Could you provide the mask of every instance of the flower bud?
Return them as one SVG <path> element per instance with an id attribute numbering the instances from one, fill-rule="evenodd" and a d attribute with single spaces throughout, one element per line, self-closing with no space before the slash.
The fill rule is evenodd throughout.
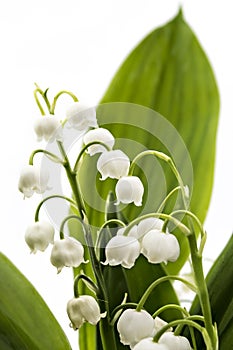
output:
<path id="1" fill-rule="evenodd" d="M 111 266 L 115 266 L 120 264 L 124 267 L 130 269 L 134 264 L 140 253 L 140 245 L 138 241 L 138 240 L 133 237 L 125 236 L 121 235 L 117 235 L 110 239 L 110 240 L 107 244 L 106 249 L 105 247 L 106 260 L 104 264 L 108 264 Z"/>
<path id="2" fill-rule="evenodd" d="M 43 221 L 38 221 L 28 227 L 25 233 L 25 240 L 31 250 L 31 253 L 36 253 L 37 250 L 43 251 L 48 247 L 49 243 L 53 244 L 54 242 L 54 235 L 55 231 L 53 227 L 49 222 Z"/>
<path id="3" fill-rule="evenodd" d="M 132 203 L 132 202 L 137 206 L 141 206 L 142 204 L 142 197 L 144 192 L 144 188 L 142 183 L 140 179 L 138 177 L 134 176 L 124 176 L 119 179 L 116 185 L 116 190 L 115 188 L 117 200 L 116 206 L 117 205 L 121 202 L 125 204 Z"/>
<path id="4" fill-rule="evenodd" d="M 41 116 L 37 118 L 34 124 L 34 130 L 37 136 L 37 140 L 40 141 L 44 139 L 46 141 L 52 142 L 56 139 L 58 140 L 62 140 L 62 132 L 61 123 L 59 119 L 54 115 L 44 115 L 46 116 Z"/>
<path id="5" fill-rule="evenodd" d="M 67 312 L 69 317 L 71 321 L 71 325 L 74 330 L 78 329 L 82 326 L 84 322 L 87 322 L 93 325 L 96 325 L 99 321 L 101 317 L 105 317 L 106 313 L 102 314 L 101 314 L 99 306 L 97 302 L 92 296 L 87 295 L 83 295 L 77 298 L 72 298 L 67 304 Z"/>
<path id="6" fill-rule="evenodd" d="M 152 337 L 144 339 L 137 343 L 133 349 L 134 350 L 171 350 L 164 344 L 162 344 L 154 342 Z"/>
<path id="7" fill-rule="evenodd" d="M 154 263 L 160 263 L 162 262 L 167 263 L 167 261 L 174 261 L 178 258 L 180 253 L 180 249 L 179 244 L 175 236 L 169 233 L 164 233 L 159 230 L 153 229 L 146 234 L 143 238 L 142 243 L 142 248 L 141 253 L 147 258 L 149 262 Z"/>
<path id="8" fill-rule="evenodd" d="M 153 337 L 155 332 L 154 327 L 154 320 L 152 316 L 145 310 L 137 311 L 133 309 L 126 309 L 121 315 L 117 323 L 117 329 L 119 333 L 120 337 L 120 341 L 125 345 L 130 345 L 130 347 L 134 347 L 139 341 L 145 338 Z M 143 348 L 146 349 L 148 348 Z"/>
<path id="9" fill-rule="evenodd" d="M 67 109 L 66 113 L 66 117 L 69 125 L 79 131 L 83 131 L 88 129 L 90 127 L 98 127 L 97 121 L 96 118 L 96 111 L 94 107 L 89 107 L 79 102 L 75 102 Z"/>
<path id="10" fill-rule="evenodd" d="M 119 179 L 123 176 L 127 176 L 128 174 L 129 169 L 130 165 L 130 161 L 127 155 L 120 150 L 113 150 L 111 151 L 107 151 L 102 153 L 99 158 L 97 162 L 97 168 L 99 172 L 100 172 L 102 176 L 101 180 L 105 180 L 107 177 Z"/>
<path id="11" fill-rule="evenodd" d="M 77 240 L 71 237 L 65 237 L 65 238 L 55 242 L 52 249 L 51 254 L 50 260 L 53 266 L 54 265 L 57 269 L 57 271 L 59 274 L 64 266 L 71 267 L 78 267 L 81 263 L 85 262 L 84 259 L 84 249 L 81 243 Z"/>
<path id="12" fill-rule="evenodd" d="M 173 334 L 175 333 L 170 332 L 166 332 L 160 337 L 159 342 L 161 344 L 163 344 L 167 346 L 168 350 L 192 350 L 192 349 L 189 342 L 187 338 L 183 336 L 177 336 Z"/>
<path id="13" fill-rule="evenodd" d="M 87 145 L 87 144 L 95 141 L 105 143 L 111 150 L 113 146 L 115 141 L 115 140 L 113 136 L 107 129 L 102 128 L 98 128 L 89 131 L 84 135 L 83 140 L 84 144 Z M 89 146 L 87 151 L 91 156 L 97 153 L 101 153 L 106 151 L 106 148 L 102 145 L 98 144 L 94 144 L 94 145 Z"/>
<path id="14" fill-rule="evenodd" d="M 32 196 L 34 192 L 39 193 L 43 193 L 48 189 L 48 185 L 49 175 L 46 169 L 42 168 L 41 170 L 39 167 L 32 165 L 26 165 L 21 171 L 18 186 L 19 191 L 23 193 L 25 197 L 29 197 L 28 198 Z"/>

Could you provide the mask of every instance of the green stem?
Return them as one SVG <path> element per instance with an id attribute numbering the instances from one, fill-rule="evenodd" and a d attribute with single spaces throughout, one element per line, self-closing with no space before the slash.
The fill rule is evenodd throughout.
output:
<path id="1" fill-rule="evenodd" d="M 157 212 L 162 212 L 163 209 L 166 203 L 174 193 L 181 189 L 181 188 L 182 187 L 178 186 L 171 191 L 170 192 L 165 198 L 162 202 L 157 210 Z"/>
<path id="2" fill-rule="evenodd" d="M 60 198 L 65 200 L 69 202 L 76 208 L 76 204 L 74 200 L 68 197 L 61 195 L 53 195 L 49 196 L 45 198 L 41 201 L 37 207 L 35 214 L 35 220 L 36 222 L 39 221 L 39 213 L 42 206 L 45 202 L 51 199 L 56 198 Z"/>
<path id="3" fill-rule="evenodd" d="M 81 274 L 77 276 L 76 277 L 74 281 L 74 288 L 73 286 L 74 292 L 74 297 L 77 298 L 79 297 L 78 286 L 78 284 L 80 280 L 84 281 L 84 283 L 86 282 L 87 287 L 88 285 L 92 287 L 88 289 L 90 289 L 95 292 L 96 295 L 100 294 L 99 293 L 99 289 L 97 285 L 93 282 L 91 278 L 84 274 Z"/>
<path id="4" fill-rule="evenodd" d="M 68 95 L 72 98 L 74 102 L 78 102 L 78 98 L 71 92 L 66 90 L 63 90 L 61 91 L 55 95 L 53 102 L 50 108 L 50 114 L 54 114 L 55 109 L 58 98 L 63 94 L 67 94 Z"/>
<path id="5" fill-rule="evenodd" d="M 156 287 L 160 284 L 164 282 L 172 280 L 176 280 L 181 282 L 188 286 L 192 291 L 197 292 L 197 290 L 196 286 L 191 283 L 183 278 L 179 276 L 164 276 L 151 283 L 151 284 L 146 290 L 139 301 L 138 305 L 136 309 L 138 311 L 139 311 L 143 308 L 146 301 L 154 289 Z"/>
<path id="6" fill-rule="evenodd" d="M 203 270 L 202 257 L 198 252 L 195 234 L 191 234 L 193 235 L 188 236 L 189 245 L 190 247 L 192 264 L 196 283 L 198 291 L 197 292 L 200 302 L 202 311 L 205 321 L 205 327 L 209 336 L 211 340 L 212 348 L 215 350 L 216 346 L 216 341 L 213 327 L 212 322 L 211 308 L 210 303 L 208 291 L 205 279 Z"/>
<path id="7" fill-rule="evenodd" d="M 66 171 L 67 176 L 73 193 L 75 200 L 79 209 L 79 212 L 82 219 L 84 218 L 85 211 L 85 207 L 79 190 L 76 179 L 76 173 L 72 171 L 72 169 L 70 165 L 70 163 L 62 143 L 61 141 L 57 141 L 58 146 L 62 155 L 64 159 L 64 161 L 63 165 Z"/>
<path id="8" fill-rule="evenodd" d="M 60 239 L 64 239 L 64 227 L 67 221 L 71 219 L 75 219 L 79 221 L 84 228 L 84 225 L 82 220 L 79 216 L 75 215 L 70 215 L 66 217 L 65 217 L 62 222 L 60 226 L 60 231 L 59 229 L 60 235 Z"/>
<path id="9" fill-rule="evenodd" d="M 46 150 L 42 149 L 38 149 L 34 151 L 33 151 L 29 158 L 29 165 L 33 165 L 35 155 L 39 153 L 41 153 L 46 154 L 44 155 L 48 156 L 48 158 L 57 163 L 59 163 L 63 165 L 64 164 L 63 160 L 54 154 Z"/>
<path id="10" fill-rule="evenodd" d="M 81 158 L 84 153 L 90 146 L 99 144 L 100 145 L 104 146 L 108 152 L 109 151 L 112 150 L 107 145 L 100 141 L 94 141 L 92 142 L 91 142 L 85 145 L 80 152 L 75 163 L 73 171 L 77 173 L 79 164 Z"/>
<path id="11" fill-rule="evenodd" d="M 48 111 L 50 111 L 50 103 L 47 97 L 47 93 L 48 89 L 47 88 L 44 92 L 42 89 L 41 90 L 37 84 L 34 85 L 36 85 L 36 89 L 34 91 L 34 97 L 42 115 L 45 115 L 44 109 L 42 107 L 37 95 L 39 93 L 41 95 L 45 102 L 47 107 Z"/>
<path id="12" fill-rule="evenodd" d="M 157 310 L 156 311 L 152 316 L 154 318 L 161 314 L 163 312 L 169 309 L 175 309 L 179 311 L 181 311 L 181 313 L 182 313 L 187 317 L 191 316 L 190 315 L 187 310 L 180 306 L 181 305 L 175 304 L 167 304 L 169 305 L 165 305 L 161 307 Z"/>

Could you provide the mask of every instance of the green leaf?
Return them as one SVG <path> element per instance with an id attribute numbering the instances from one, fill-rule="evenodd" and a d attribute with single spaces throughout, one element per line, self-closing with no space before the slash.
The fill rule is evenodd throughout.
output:
<path id="1" fill-rule="evenodd" d="M 64 350 L 72 349 L 63 331 L 48 307 L 35 289 L 30 283 L 10 261 L 0 252 L 0 341 L 0 349 L 3 350 L 37 350 L 56 349 Z"/>
<path id="2" fill-rule="evenodd" d="M 148 35 L 132 52 L 126 59 L 114 77 L 97 110 L 97 117 L 99 125 L 110 130 L 116 139 L 115 149 L 121 148 L 132 160 L 140 152 L 146 149 L 154 149 L 164 152 L 172 157 L 184 181 L 189 187 L 192 193 L 191 209 L 203 222 L 209 205 L 212 188 L 214 167 L 216 134 L 219 108 L 219 96 L 213 72 L 206 56 L 197 39 L 183 17 L 181 11 L 172 21 Z M 143 206 L 138 208 L 133 205 L 118 208 L 117 217 L 124 217 L 127 222 L 143 214 L 156 210 L 168 192 L 177 185 L 177 181 L 166 163 L 160 162 L 150 156 L 139 161 L 134 173 L 142 178 L 145 190 Z M 105 216 L 105 202 L 110 191 L 114 191 L 116 181 L 111 179 L 104 181 L 99 180 L 100 174 L 96 171 L 97 154 L 93 157 L 85 157 L 78 178 L 87 208 L 92 230 L 96 237 L 99 227 L 103 224 Z M 155 273 L 155 267 L 140 258 L 133 272 L 129 271 L 125 274 L 117 270 L 117 279 L 113 268 L 108 271 L 106 282 L 108 289 L 115 289 L 119 298 L 123 299 L 124 293 L 127 292 L 130 300 L 142 295 L 153 275 L 153 280 L 166 273 L 159 267 Z M 173 231 L 179 240 L 181 251 L 180 257 L 176 263 L 168 264 L 167 269 L 169 273 L 177 273 L 187 259 L 189 253 L 187 241 L 179 231 Z M 160 293 L 160 302 L 166 304 L 176 300 L 176 296 L 170 284 L 167 295 Z M 176 196 L 164 209 L 168 212 L 180 206 L 180 196 Z M 117 304 L 116 295 L 111 301 L 111 305 Z M 121 287 L 127 284 L 127 290 Z"/>
<path id="3" fill-rule="evenodd" d="M 220 349 L 223 350 L 228 350 L 233 348 L 233 340 L 232 336 L 233 332 L 233 262 L 233 237 L 232 235 L 229 241 L 209 272 L 206 279 L 208 288 L 212 312 L 213 318 L 213 322 L 216 322 L 218 330 Z M 191 314 L 201 314 L 200 304 L 198 299 L 196 297 L 190 310 Z M 199 340 L 199 345 L 198 349 L 203 349 L 202 337 Z"/>

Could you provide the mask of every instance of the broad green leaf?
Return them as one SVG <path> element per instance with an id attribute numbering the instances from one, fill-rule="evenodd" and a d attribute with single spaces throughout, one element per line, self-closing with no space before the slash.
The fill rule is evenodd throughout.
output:
<path id="1" fill-rule="evenodd" d="M 203 222 L 208 208 L 212 189 L 215 153 L 215 145 L 219 106 L 219 96 L 213 72 L 207 58 L 194 34 L 184 19 L 181 11 L 172 21 L 148 35 L 131 53 L 119 69 L 112 81 L 97 110 L 97 117 L 100 126 L 108 128 L 112 132 L 116 139 L 115 149 L 121 148 L 132 159 L 140 152 L 146 149 L 153 149 L 165 152 L 172 157 L 184 181 L 189 187 L 192 194 L 191 201 L 191 208 Z M 135 170 L 135 175 L 141 176 L 145 189 L 143 206 L 139 208 L 129 204 L 126 208 L 119 207 L 116 216 L 124 217 L 126 222 L 130 221 L 140 215 L 156 210 L 168 192 L 178 184 L 174 175 L 166 164 L 149 156 L 140 161 Z M 95 235 L 104 221 L 105 215 L 105 204 L 109 191 L 114 191 L 116 181 L 109 179 L 105 181 L 99 181 L 100 174 L 96 170 L 97 155 L 93 157 L 85 157 L 79 176 L 82 191 L 88 210 L 88 215 Z M 135 299 L 135 288 L 137 296 L 142 295 L 151 278 L 155 279 L 165 272 L 160 269 L 155 270 L 151 264 L 144 262 L 142 267 L 141 258 L 133 272 L 129 271 L 114 278 L 114 268 L 108 275 L 106 282 L 108 288 L 117 290 L 118 298 L 122 298 L 126 291 L 129 296 L 129 300 Z M 181 246 L 181 253 L 178 262 L 166 265 L 169 273 L 177 273 L 183 265 L 189 254 L 187 241 L 179 231 L 175 230 Z M 176 301 L 176 296 L 170 285 L 168 294 L 162 296 L 160 302 L 165 304 Z M 165 209 L 167 212 L 180 206 L 180 196 L 173 199 Z M 115 297 L 111 301 L 111 305 L 118 304 Z M 121 287 L 126 284 L 127 290 Z M 125 281 L 121 285 L 118 281 Z"/>
<path id="2" fill-rule="evenodd" d="M 232 235 L 229 241 L 209 272 L 206 279 L 209 292 L 213 318 L 213 322 L 217 323 L 219 338 L 220 350 L 228 350 L 233 348 L 233 336 L 232 338 L 233 330 L 233 273 L 233 237 Z M 198 299 L 196 298 L 194 301 L 190 311 L 193 314 L 201 314 L 200 305 Z M 203 347 L 202 340 L 200 337 L 199 341 L 199 345 L 200 349 Z"/>
<path id="3" fill-rule="evenodd" d="M 72 349 L 63 331 L 48 307 L 35 289 L 30 283 L 8 259 L 4 255 L 0 253 L 0 340 L 0 350 L 44 350 L 51 349 L 64 350 Z"/>

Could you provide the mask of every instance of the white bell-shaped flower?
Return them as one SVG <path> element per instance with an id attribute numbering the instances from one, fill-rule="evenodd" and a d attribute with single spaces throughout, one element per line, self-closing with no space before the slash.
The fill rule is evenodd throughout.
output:
<path id="1" fill-rule="evenodd" d="M 117 235 L 110 239 L 105 248 L 106 260 L 104 264 L 108 264 L 111 266 L 121 265 L 126 268 L 130 269 L 134 264 L 136 260 L 140 254 L 140 245 L 138 241 L 138 240 L 133 237 L 120 235 Z"/>
<path id="2" fill-rule="evenodd" d="M 75 102 L 67 109 L 66 114 L 67 121 L 69 126 L 79 131 L 84 131 L 88 129 L 90 127 L 98 127 L 98 125 L 96 117 L 96 111 L 94 107 L 90 107 L 86 105 L 79 102 Z"/>
<path id="3" fill-rule="evenodd" d="M 156 218 L 150 217 L 152 218 L 147 218 L 140 221 L 137 227 L 137 237 L 138 239 L 142 239 L 148 232 L 154 229 L 159 230 L 161 231 L 164 223 L 164 221 L 158 218 Z"/>
<path id="4" fill-rule="evenodd" d="M 52 142 L 56 139 L 57 140 L 62 140 L 62 129 L 60 120 L 54 115 L 44 115 L 46 116 L 41 116 L 37 118 L 34 124 L 34 130 L 37 136 L 37 140 L 40 141 L 44 139 L 44 140 L 48 142 Z"/>
<path id="5" fill-rule="evenodd" d="M 139 341 L 145 338 L 153 337 L 155 333 L 154 324 L 154 320 L 152 316 L 145 310 L 137 311 L 133 309 L 126 309 L 121 315 L 117 323 L 117 329 L 119 333 L 120 337 L 120 341 L 125 345 L 129 345 L 130 347 L 134 347 Z M 144 348 L 144 350 L 146 349 L 148 348 Z"/>
<path id="6" fill-rule="evenodd" d="M 116 205 L 117 205 L 121 202 L 125 204 L 133 203 L 137 206 L 141 206 L 142 204 L 142 199 L 144 191 L 144 187 L 141 181 L 138 177 L 134 176 L 122 176 L 118 181 L 115 188 L 117 200 Z"/>
<path id="7" fill-rule="evenodd" d="M 192 350 L 192 349 L 189 342 L 187 338 L 183 336 L 177 336 L 173 334 L 175 333 L 170 332 L 166 332 L 160 337 L 159 342 L 161 344 L 162 344 L 166 345 L 169 350 Z"/>
<path id="8" fill-rule="evenodd" d="M 118 179 L 124 176 L 127 176 L 128 174 L 129 169 L 130 165 L 130 161 L 127 155 L 120 150 L 113 150 L 111 151 L 107 151 L 102 153 L 99 158 L 97 162 L 97 168 L 100 173 L 101 173 L 102 179 L 100 180 L 104 180 L 108 177 Z"/>
<path id="9" fill-rule="evenodd" d="M 54 228 L 49 222 L 45 221 L 38 221 L 29 226 L 26 230 L 25 235 L 25 240 L 27 244 L 31 250 L 31 253 L 36 253 L 37 251 L 38 250 L 43 251 L 47 248 L 49 244 L 53 244 L 54 242 L 54 236 L 55 232 Z"/>
<path id="10" fill-rule="evenodd" d="M 162 262 L 167 263 L 167 261 L 174 261 L 178 258 L 180 253 L 180 249 L 178 241 L 175 236 L 169 233 L 164 233 L 159 230 L 154 229 L 150 231 L 143 237 L 142 244 L 142 248 L 141 253 L 147 258 L 149 262 L 154 263 L 160 263 Z"/>
<path id="11" fill-rule="evenodd" d="M 143 339 L 136 344 L 134 348 L 133 346 L 133 350 L 170 350 L 170 348 L 169 348 L 164 344 L 154 342 L 152 337 L 144 339 Z"/>
<path id="12" fill-rule="evenodd" d="M 89 143 L 97 141 L 97 142 L 101 142 L 107 145 L 111 150 L 114 145 L 115 141 L 115 140 L 113 136 L 110 132 L 110 131 L 104 128 L 97 128 L 87 132 L 84 136 L 83 139 L 84 144 L 86 145 Z M 102 145 L 98 144 L 95 144 L 88 147 L 87 152 L 92 156 L 97 153 L 101 153 L 106 151 L 106 147 Z"/>
<path id="13" fill-rule="evenodd" d="M 96 325 L 99 321 L 101 317 L 105 317 L 106 313 L 102 314 L 101 315 L 100 308 L 97 302 L 92 296 L 86 295 L 82 295 L 77 298 L 73 298 L 67 302 L 67 313 L 70 319 L 72 328 L 75 330 L 78 329 L 82 326 L 84 322 L 87 322 L 93 325 Z"/>
<path id="14" fill-rule="evenodd" d="M 57 269 L 57 273 L 61 272 L 61 271 L 64 266 L 71 267 L 76 267 L 80 266 L 81 263 L 85 262 L 84 259 L 84 249 L 81 243 L 77 240 L 71 237 L 65 237 L 65 238 L 58 241 L 55 241 L 52 249 L 51 254 L 50 260 L 53 266 L 54 265 Z"/>
<path id="15" fill-rule="evenodd" d="M 26 165 L 21 171 L 18 186 L 19 191 L 23 193 L 25 197 L 29 197 L 28 198 L 32 196 L 34 192 L 39 193 L 43 193 L 49 188 L 48 186 L 49 174 L 47 170 L 47 169 L 42 168 L 41 170 L 39 167 L 32 165 Z"/>

